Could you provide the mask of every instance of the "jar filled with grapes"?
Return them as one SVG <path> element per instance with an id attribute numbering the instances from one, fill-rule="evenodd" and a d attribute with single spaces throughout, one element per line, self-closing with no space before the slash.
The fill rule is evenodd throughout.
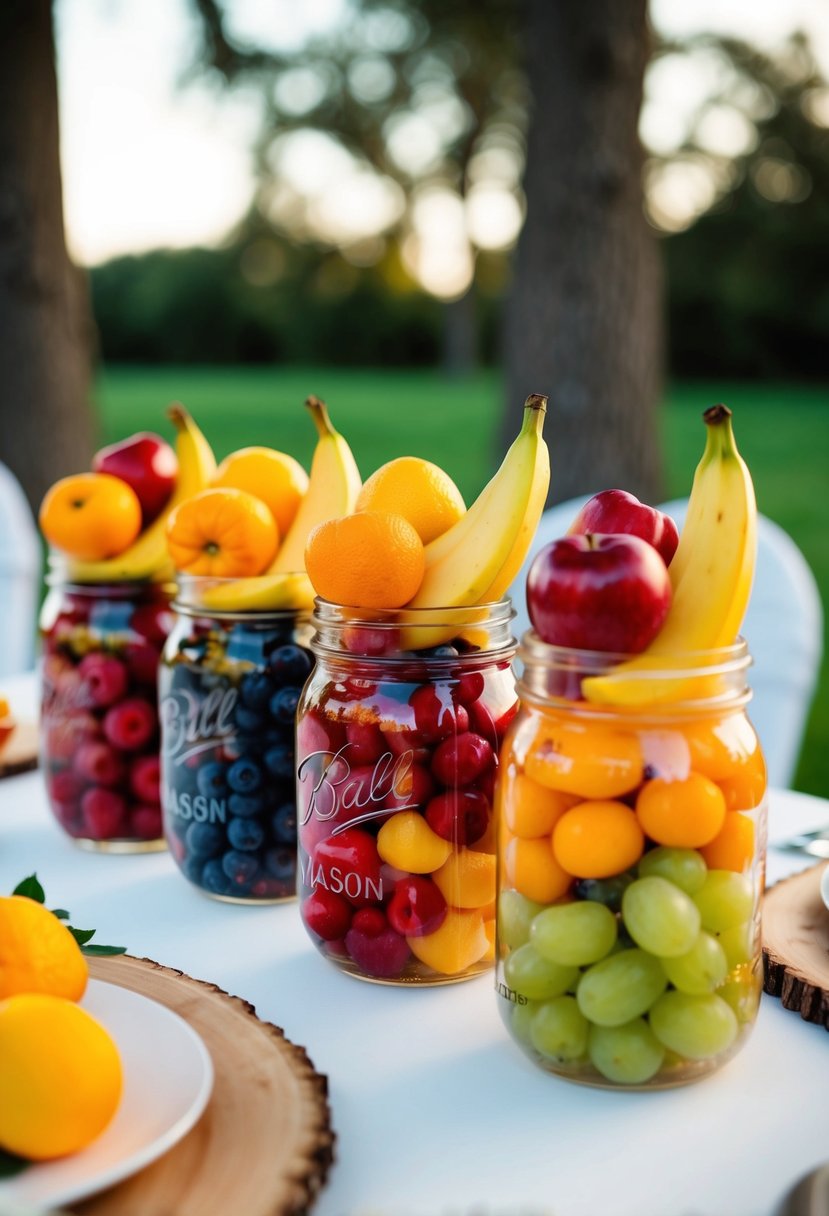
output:
<path id="1" fill-rule="evenodd" d="M 385 611 L 353 609 L 318 600 L 313 620 L 316 667 L 298 708 L 296 757 L 301 913 L 308 933 L 323 956 L 349 975 L 377 982 L 415 985 L 449 983 L 489 971 L 494 956 L 495 876 L 495 829 L 492 803 L 499 748 L 516 707 L 510 601 L 469 608 Z"/>
<path id="2" fill-rule="evenodd" d="M 744 642 L 712 652 L 677 657 L 634 678 L 619 657 L 547 645 L 530 631 L 522 641 L 521 707 L 503 746 L 499 784 L 499 886 L 497 928 L 497 999 L 504 1023 L 520 1048 L 543 1069 L 582 1084 L 648 1089 L 684 1084 L 713 1072 L 740 1049 L 756 1017 L 761 989 L 760 906 L 764 875 L 766 824 L 766 770 L 760 745 L 746 713 L 749 656 Z"/>

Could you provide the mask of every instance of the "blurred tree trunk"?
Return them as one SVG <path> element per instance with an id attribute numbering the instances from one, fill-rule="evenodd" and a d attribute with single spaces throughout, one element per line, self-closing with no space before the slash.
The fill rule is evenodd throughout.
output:
<path id="1" fill-rule="evenodd" d="M 478 329 L 474 283 L 462 296 L 443 305 L 443 369 L 450 377 L 463 378 L 470 376 L 476 369 L 478 361 Z"/>
<path id="2" fill-rule="evenodd" d="M 64 236 L 58 126 L 58 111 L 51 0 L 4 0 L 0 8 L 0 458 L 19 478 L 32 504 L 36 506 L 49 484 L 59 476 L 88 467 L 91 442 L 91 420 L 88 401 L 93 330 L 84 275 L 68 259 Z"/>
<path id="3" fill-rule="evenodd" d="M 525 182 L 527 217 L 518 248 L 506 323 L 507 435 L 515 435 L 517 412 L 528 392 L 543 392 L 551 397 L 546 432 L 551 451 L 551 501 L 618 486 L 654 503 L 662 496 L 661 445 L 658 415 L 663 350 L 661 268 L 656 242 L 644 217 L 641 185 L 642 153 L 637 131 L 648 45 L 646 0 L 527 0 L 526 51 L 532 105 Z"/>

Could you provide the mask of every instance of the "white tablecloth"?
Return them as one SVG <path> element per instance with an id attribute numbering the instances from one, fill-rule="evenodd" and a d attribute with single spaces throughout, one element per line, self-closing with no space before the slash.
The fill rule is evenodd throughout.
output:
<path id="1" fill-rule="evenodd" d="M 717 1074 L 693 1086 L 656 1093 L 619 1093 L 571 1085 L 538 1071 L 510 1041 L 501 1025 L 490 977 L 423 991 L 364 984 L 342 975 L 318 955 L 307 939 L 295 903 L 261 909 L 219 904 L 200 894 L 180 876 L 169 855 L 117 856 L 82 853 L 60 832 L 49 815 L 39 772 L 0 782 L 0 893 L 8 893 L 22 877 L 36 870 L 52 905 L 70 908 L 75 925 L 98 928 L 98 940 L 127 945 L 131 953 L 174 966 L 252 1001 L 260 1016 L 281 1026 L 290 1039 L 306 1048 L 318 1071 L 328 1074 L 337 1159 L 315 1209 L 319 1216 L 433 1216 L 476 1212 L 488 1216 L 686 1216 L 771 1216 L 780 1198 L 802 1174 L 829 1158 L 825 1113 L 829 1089 L 829 1036 L 764 995 L 756 1029 L 740 1054 Z M 829 822 L 829 801 L 789 792 L 771 792 L 770 840 Z M 815 861 L 770 848 L 769 882 Z M 33 683 L 7 685 L 18 715 L 33 707 Z"/>

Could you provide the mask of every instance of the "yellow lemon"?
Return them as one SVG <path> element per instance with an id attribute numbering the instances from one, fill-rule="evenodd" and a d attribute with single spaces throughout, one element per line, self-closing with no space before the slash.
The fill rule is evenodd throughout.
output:
<path id="1" fill-rule="evenodd" d="M 76 941 L 64 924 L 42 905 L 24 896 L 0 897 L 0 999 L 20 993 L 46 993 L 75 1001 L 80 999 L 85 991 L 88 975 L 87 963 Z"/>

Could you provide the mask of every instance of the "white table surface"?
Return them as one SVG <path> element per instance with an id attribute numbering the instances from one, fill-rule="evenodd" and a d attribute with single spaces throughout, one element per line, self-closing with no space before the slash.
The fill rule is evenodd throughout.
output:
<path id="1" fill-rule="evenodd" d="M 8 893 L 24 875 L 37 871 L 52 905 L 70 908 L 75 925 L 96 927 L 99 938 L 211 982 L 252 1002 L 260 1016 L 279 1025 L 328 1078 L 337 1158 L 314 1210 L 322 1216 L 606 1216 L 769 1216 L 796 1179 L 829 1158 L 826 1106 L 829 1099 L 829 1036 L 824 1028 L 808 1024 L 764 994 L 756 1027 L 743 1050 L 718 1073 L 692 1086 L 662 1092 L 626 1094 L 577 1086 L 542 1073 L 508 1039 L 498 1015 L 490 977 L 424 991 L 371 985 L 343 976 L 310 946 L 295 903 L 261 908 L 230 906 L 208 899 L 182 878 L 169 855 L 116 856 L 85 853 L 71 844 L 54 823 L 47 809 L 41 775 L 37 772 L 0 782 L 0 893 Z M 771 791 L 770 841 L 829 822 L 829 801 L 787 791 Z M 3 681 L 18 716 L 33 716 L 34 682 Z M 816 861 L 769 849 L 768 882 Z"/>

